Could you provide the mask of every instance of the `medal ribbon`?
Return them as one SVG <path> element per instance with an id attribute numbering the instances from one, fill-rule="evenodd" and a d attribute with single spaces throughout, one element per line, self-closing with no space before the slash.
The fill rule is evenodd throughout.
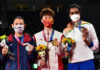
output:
<path id="1" fill-rule="evenodd" d="M 20 42 L 20 40 L 15 34 L 14 36 L 15 38 L 18 42 L 19 43 L 23 46 L 28 45 L 23 43 L 24 41 L 24 35 L 22 35 L 22 38 Z"/>
<path id="2" fill-rule="evenodd" d="M 44 29 L 43 31 L 43 34 L 44 40 L 48 42 L 51 42 L 53 39 L 54 34 L 54 30 L 52 30 L 52 33 L 50 37 L 50 40 L 48 41 L 47 40 Z"/>

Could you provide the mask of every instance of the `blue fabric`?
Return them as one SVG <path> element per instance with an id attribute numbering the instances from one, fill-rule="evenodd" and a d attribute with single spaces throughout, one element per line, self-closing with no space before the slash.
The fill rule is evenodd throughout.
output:
<path id="1" fill-rule="evenodd" d="M 4 63 L 5 59 L 5 57 L 1 55 L 3 54 L 1 52 L 0 54 L 0 63 Z"/>
<path id="2" fill-rule="evenodd" d="M 85 61 L 76 63 L 68 63 L 68 70 L 95 70 L 95 68 L 94 61 L 92 60 L 87 60 L 89 61 Z"/>
<path id="3" fill-rule="evenodd" d="M 9 51 L 13 52 L 14 54 L 14 56 L 15 60 L 12 60 L 8 58 L 7 59 L 5 67 L 5 70 L 18 70 L 18 57 L 19 59 L 19 70 L 30 70 L 31 66 L 30 68 L 30 60 L 31 62 L 34 61 L 35 57 L 34 54 L 35 56 L 35 50 L 33 50 L 31 55 L 28 55 L 28 53 L 25 49 L 25 46 L 23 46 L 16 41 L 15 37 L 13 37 L 13 41 L 8 41 L 7 44 L 9 47 Z M 31 38 L 31 41 L 26 42 L 29 43 L 35 46 L 35 42 L 34 42 L 33 38 L 29 37 Z M 21 40 L 22 38 L 23 37 L 18 38 Z M 18 53 L 18 49 L 19 47 L 19 51 Z M 19 53 L 19 58 L 18 56 Z M 19 45 L 18 46 L 18 44 L 19 44 Z"/>
<path id="4" fill-rule="evenodd" d="M 71 52 L 69 51 L 71 51 L 72 44 L 68 44 L 67 51 Z"/>
<path id="5" fill-rule="evenodd" d="M 2 58 L 2 54 L 0 52 L 0 62 Z"/>
<path id="6" fill-rule="evenodd" d="M 93 42 L 91 42 L 89 47 L 91 47 L 89 48 L 93 47 L 94 43 L 93 45 Z"/>

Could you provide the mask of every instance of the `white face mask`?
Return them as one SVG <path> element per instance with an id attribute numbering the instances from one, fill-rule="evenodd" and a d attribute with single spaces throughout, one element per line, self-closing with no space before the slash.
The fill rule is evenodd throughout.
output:
<path id="1" fill-rule="evenodd" d="M 80 15 L 79 14 L 75 14 L 70 17 L 73 22 L 75 22 L 79 20 L 80 20 Z"/>
<path id="2" fill-rule="evenodd" d="M 24 25 L 14 25 L 14 31 L 17 33 L 22 33 L 24 30 Z"/>

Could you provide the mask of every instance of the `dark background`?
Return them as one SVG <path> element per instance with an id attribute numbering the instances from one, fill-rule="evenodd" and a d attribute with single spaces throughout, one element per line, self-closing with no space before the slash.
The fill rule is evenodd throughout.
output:
<path id="1" fill-rule="evenodd" d="M 47 7 L 51 7 L 55 12 L 55 23 L 53 27 L 55 27 L 53 28 L 61 32 L 63 31 L 63 30 L 66 26 L 68 22 L 68 15 L 67 11 L 69 6 L 70 5 L 74 3 L 76 3 L 80 5 L 81 7 L 81 19 L 89 22 L 93 24 L 95 28 L 99 41 L 100 41 L 100 26 L 99 28 L 100 24 L 100 1 L 98 0 L 0 0 L 0 22 L 1 20 L 2 24 L 0 24 L 0 35 L 2 35 L 4 34 L 8 35 L 13 31 L 11 27 L 11 22 L 12 24 L 13 20 L 16 16 L 20 16 L 24 17 L 25 21 L 25 22 L 27 26 L 25 30 L 25 31 L 31 35 L 32 35 L 37 32 L 43 29 L 43 26 L 41 22 L 40 23 L 40 19 L 39 14 L 42 8 Z M 100 67 L 100 49 L 99 49 L 94 52 L 95 57 L 95 61 L 96 69 L 99 69 Z M 65 70 L 67 65 L 67 63 L 66 59 L 63 59 L 63 62 L 65 66 Z"/>

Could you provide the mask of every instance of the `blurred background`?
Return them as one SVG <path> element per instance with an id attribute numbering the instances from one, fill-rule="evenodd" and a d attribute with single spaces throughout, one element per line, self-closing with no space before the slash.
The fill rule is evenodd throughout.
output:
<path id="1" fill-rule="evenodd" d="M 63 30 L 66 26 L 68 22 L 68 15 L 67 11 L 69 6 L 70 5 L 74 3 L 79 4 L 81 7 L 81 11 L 82 11 L 81 15 L 81 19 L 89 22 L 93 24 L 95 28 L 99 41 L 100 41 L 100 30 L 99 32 L 100 28 L 100 1 L 98 0 L 0 0 L 0 35 L 6 34 L 7 35 L 8 35 L 13 31 L 11 27 L 12 22 L 13 24 L 13 20 L 16 16 L 20 16 L 24 17 L 25 21 L 25 22 L 27 26 L 25 31 L 31 35 L 32 35 L 37 32 L 43 29 L 43 26 L 40 20 L 40 18 L 39 14 L 42 8 L 47 7 L 51 7 L 55 12 L 55 23 L 53 27 L 55 27 L 53 28 L 61 32 L 63 31 Z M 99 49 L 94 52 L 95 58 L 95 62 L 96 70 L 100 70 L 100 49 Z M 65 59 L 63 59 L 64 67 L 65 69 L 64 70 L 67 68 L 67 60 Z M 1 70 L 2 67 L 2 70 L 4 70 L 4 65 L 1 64 L 0 70 Z"/>

